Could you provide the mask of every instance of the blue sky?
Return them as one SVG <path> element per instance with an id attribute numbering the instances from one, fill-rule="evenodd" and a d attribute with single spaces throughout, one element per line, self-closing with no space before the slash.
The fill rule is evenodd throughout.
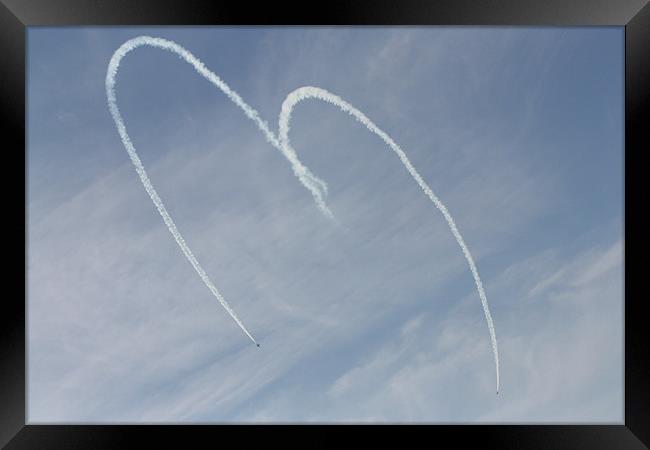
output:
<path id="1" fill-rule="evenodd" d="M 623 418 L 623 28 L 374 28 L 147 28 L 29 28 L 28 36 L 28 420 L 32 422 L 307 422 L 621 423 Z M 288 93 L 307 84 L 327 89 L 358 107 L 402 147 L 415 167 L 448 208 L 475 259 L 484 284 L 497 333 L 501 365 L 501 391 L 497 398 L 488 331 L 471 273 L 441 214 L 433 207 L 394 155 L 377 137 L 331 105 L 308 100 L 295 107 L 290 138 L 302 162 L 330 185 L 328 203 L 342 227 L 322 216 L 284 158 L 234 104 L 173 54 L 145 47 L 126 55 L 118 73 L 117 98 L 130 135 L 153 183 L 196 257 L 262 348 L 255 348 L 208 291 L 178 248 L 144 190 L 121 143 L 106 104 L 104 83 L 109 57 L 124 41 L 143 34 L 174 40 L 202 59 L 276 130 L 280 106 Z"/>

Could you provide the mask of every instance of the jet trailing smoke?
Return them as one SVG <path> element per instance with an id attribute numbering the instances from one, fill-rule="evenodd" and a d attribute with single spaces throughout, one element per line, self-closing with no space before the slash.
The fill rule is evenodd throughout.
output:
<path id="1" fill-rule="evenodd" d="M 292 147 L 288 136 L 292 111 L 296 104 L 307 99 L 316 99 L 330 103 L 347 113 L 366 126 L 368 130 L 379 137 L 399 158 L 405 168 L 438 210 L 442 213 L 468 264 L 474 279 L 483 308 L 490 335 L 496 370 L 496 381 L 497 395 L 499 390 L 499 361 L 496 335 L 485 292 L 474 261 L 452 217 L 446 207 L 432 191 L 413 166 L 402 149 L 394 142 L 392 138 L 378 127 L 362 112 L 341 98 L 323 89 L 316 87 L 302 87 L 290 93 L 283 102 L 279 119 L 279 138 L 270 130 L 266 122 L 261 119 L 257 111 L 244 102 L 242 98 L 213 72 L 206 68 L 200 60 L 187 50 L 173 41 L 147 36 L 141 36 L 129 40 L 117 49 L 109 62 L 106 78 L 106 91 L 108 106 L 122 141 L 140 178 L 143 185 L 177 243 L 204 283 L 248 337 L 259 346 L 210 279 L 183 238 L 150 181 L 143 165 L 130 139 L 118 108 L 115 88 L 117 74 L 121 60 L 131 51 L 143 45 L 170 51 L 192 66 L 199 74 L 220 90 L 243 111 L 245 115 L 255 123 L 270 144 L 282 153 L 303 185 L 310 191 L 320 211 L 328 218 L 334 219 L 334 215 L 326 204 L 327 184 L 311 173 L 308 168 L 301 163 Z"/>

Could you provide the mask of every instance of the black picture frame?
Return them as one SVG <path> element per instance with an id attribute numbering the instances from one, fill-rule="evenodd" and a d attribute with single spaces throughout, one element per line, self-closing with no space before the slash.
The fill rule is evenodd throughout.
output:
<path id="1" fill-rule="evenodd" d="M 441 1 L 333 0 L 319 4 L 279 4 L 261 1 L 253 9 L 249 3 L 232 1 L 166 0 L 0 0 L 0 53 L 3 59 L 0 74 L 0 109 L 2 113 L 4 158 L 11 158 L 5 165 L 2 180 L 5 204 L 16 213 L 3 217 L 6 233 L 12 233 L 27 223 L 28 217 L 17 212 L 26 210 L 25 88 L 26 28 L 31 26 L 196 25 L 242 24 L 249 25 L 414 25 L 625 26 L 625 417 L 622 425 L 506 425 L 364 426 L 360 430 L 385 443 L 389 433 L 431 444 L 451 439 L 455 446 L 476 442 L 484 446 L 499 448 L 569 448 L 610 449 L 643 448 L 650 444 L 650 338 L 648 330 L 648 300 L 641 292 L 642 248 L 640 238 L 647 222 L 637 208 L 642 206 L 641 183 L 645 167 L 640 160 L 649 123 L 648 100 L 650 93 L 650 7 L 647 0 L 448 0 Z M 270 439 L 286 432 L 295 443 L 316 441 L 301 441 L 305 434 L 319 431 L 318 445 L 337 445 L 352 427 L 312 425 L 289 426 L 149 425 L 26 425 L 25 302 L 27 298 L 26 269 L 27 232 L 22 251 L 16 238 L 10 261 L 25 261 L 21 269 L 16 263 L 6 264 L 3 279 L 12 289 L 4 289 L 0 333 L 0 444 L 9 449 L 74 448 L 130 448 L 146 443 L 145 447 L 192 448 L 188 443 L 199 439 L 213 446 L 222 441 L 224 432 L 239 440 L 238 446 L 256 439 Z M 17 188 L 22 175 L 23 191 Z M 17 180 L 6 174 L 16 174 Z"/>

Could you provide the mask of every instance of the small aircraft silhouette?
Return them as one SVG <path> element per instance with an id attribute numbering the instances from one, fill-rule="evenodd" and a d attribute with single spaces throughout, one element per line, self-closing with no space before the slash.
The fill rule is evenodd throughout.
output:
<path id="1" fill-rule="evenodd" d="M 256 344 L 259 349 L 260 345 L 261 344 Z"/>

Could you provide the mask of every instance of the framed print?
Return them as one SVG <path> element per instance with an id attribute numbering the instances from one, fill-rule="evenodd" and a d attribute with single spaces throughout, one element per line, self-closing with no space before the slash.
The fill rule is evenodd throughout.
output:
<path id="1" fill-rule="evenodd" d="M 292 6 L 200 2 L 1 1 L 0 30 L 4 62 L 0 90 L 9 161 L 6 178 L 6 224 L 15 224 L 18 207 L 24 211 L 23 272 L 7 257 L 6 280 L 16 285 L 5 298 L 2 350 L 0 443 L 7 448 L 61 448 L 186 447 L 223 438 L 224 431 L 246 443 L 285 432 L 299 442 L 317 433 L 331 446 L 350 432 L 398 438 L 443 439 L 498 448 L 644 448 L 650 441 L 646 303 L 640 292 L 643 163 L 639 162 L 648 121 L 650 8 L 645 1 L 548 3 L 520 2 L 336 2 L 303 10 Z M 4 241 L 16 242 L 8 228 Z"/>

